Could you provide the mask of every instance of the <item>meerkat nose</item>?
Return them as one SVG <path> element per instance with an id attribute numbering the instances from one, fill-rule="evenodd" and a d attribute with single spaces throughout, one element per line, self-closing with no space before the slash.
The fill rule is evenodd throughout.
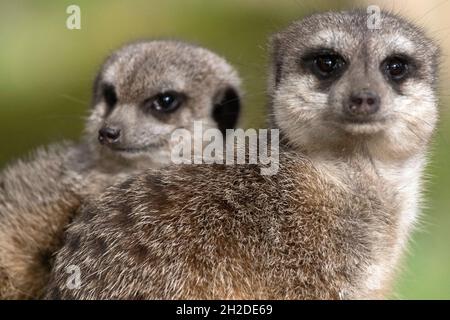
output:
<path id="1" fill-rule="evenodd" d="M 103 128 L 99 130 L 99 134 L 98 138 L 100 143 L 103 144 L 110 144 L 108 145 L 114 144 L 118 142 L 120 137 L 120 129 L 109 127 L 103 127 Z"/>
<path id="2" fill-rule="evenodd" d="M 367 116 L 371 115 L 375 113 L 379 110 L 380 106 L 380 100 L 379 95 L 369 90 L 360 90 L 362 91 L 352 93 L 349 98 L 348 102 L 345 108 L 346 113 L 351 116 Z"/>

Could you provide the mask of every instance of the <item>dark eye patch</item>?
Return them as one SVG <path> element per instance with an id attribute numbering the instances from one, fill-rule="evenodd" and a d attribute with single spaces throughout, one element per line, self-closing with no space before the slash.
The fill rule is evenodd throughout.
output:
<path id="1" fill-rule="evenodd" d="M 152 106 L 154 109 L 156 111 L 164 113 L 170 113 L 175 111 L 181 104 L 183 100 L 183 98 L 181 94 L 177 92 L 173 91 L 167 91 L 169 92 L 164 92 L 157 95 L 154 98 Z"/>
<path id="2" fill-rule="evenodd" d="M 102 95 L 104 100 L 108 107 L 108 113 L 112 111 L 117 103 L 118 100 L 115 88 L 112 84 L 106 83 L 105 82 L 102 86 Z"/>
<path id="3" fill-rule="evenodd" d="M 408 79 L 414 77 L 418 77 L 418 65 L 416 61 L 410 57 L 406 55 L 402 54 L 392 54 L 383 60 L 380 65 L 380 70 L 386 79 L 398 93 L 401 93 L 400 87 L 403 82 Z"/>
<path id="4" fill-rule="evenodd" d="M 385 77 L 392 81 L 399 82 L 403 81 L 413 74 L 415 67 L 415 63 L 412 59 L 405 55 L 397 54 L 389 56 L 381 62 L 380 68 Z"/>
<path id="5" fill-rule="evenodd" d="M 144 111 L 150 113 L 156 117 L 162 119 L 173 113 L 180 108 L 182 104 L 186 101 L 187 97 L 184 93 L 171 90 L 161 92 L 147 99 L 142 103 Z"/>
<path id="6" fill-rule="evenodd" d="M 321 48 L 319 49 L 315 49 L 308 52 L 301 57 L 301 65 L 304 71 L 313 74 L 322 83 L 319 85 L 325 89 L 328 87 L 344 73 L 347 68 L 348 64 L 346 60 L 342 55 L 331 49 Z"/>

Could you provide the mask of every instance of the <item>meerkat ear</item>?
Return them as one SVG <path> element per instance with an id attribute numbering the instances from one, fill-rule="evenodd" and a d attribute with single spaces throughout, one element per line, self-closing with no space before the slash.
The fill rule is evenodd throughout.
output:
<path id="1" fill-rule="evenodd" d="M 222 133 L 225 137 L 226 129 L 234 129 L 236 126 L 239 119 L 241 106 L 241 98 L 239 92 L 235 88 L 231 87 L 226 88 L 221 90 L 215 95 L 214 104 L 212 114 L 213 119 L 217 124 L 218 128 Z"/>

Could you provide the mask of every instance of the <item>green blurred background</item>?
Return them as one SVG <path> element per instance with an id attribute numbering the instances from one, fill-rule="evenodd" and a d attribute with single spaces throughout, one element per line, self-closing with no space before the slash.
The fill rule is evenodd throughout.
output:
<path id="1" fill-rule="evenodd" d="M 0 167 L 38 146 L 65 139 L 79 139 L 90 100 L 92 82 L 100 64 L 110 52 L 125 42 L 138 39 L 167 37 L 183 39 L 203 45 L 223 55 L 238 68 L 243 78 L 246 94 L 243 127 L 257 127 L 263 124 L 264 116 L 268 35 L 282 28 L 293 20 L 315 11 L 342 8 L 366 4 L 353 1 L 301 1 L 297 0 L 267 1 L 246 0 L 208 1 L 192 0 L 152 1 L 9 1 L 0 0 Z M 426 205 L 421 229 L 416 233 L 402 273 L 397 283 L 395 298 L 434 299 L 450 299 L 450 293 L 450 178 L 450 118 L 448 110 L 448 75 L 444 71 L 442 85 L 442 119 L 428 170 Z M 450 15 L 449 7 L 433 1 L 423 1 L 420 8 L 404 13 L 416 18 L 418 22 L 431 27 L 430 34 L 446 45 L 450 30 L 450 23 L 440 17 Z M 65 25 L 67 17 L 66 9 L 71 3 L 81 7 L 81 30 L 68 30 Z M 401 12 L 405 7 L 401 1 L 371 1 Z M 415 8 L 409 2 L 407 8 Z"/>

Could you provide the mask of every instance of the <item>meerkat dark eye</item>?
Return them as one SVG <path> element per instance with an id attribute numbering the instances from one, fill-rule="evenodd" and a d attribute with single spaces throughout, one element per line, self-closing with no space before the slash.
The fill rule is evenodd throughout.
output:
<path id="1" fill-rule="evenodd" d="M 408 74 L 410 69 L 410 65 L 407 59 L 402 57 L 395 56 L 385 59 L 381 66 L 382 70 L 388 79 L 395 81 L 399 81 L 405 79 Z"/>
<path id="2" fill-rule="evenodd" d="M 114 86 L 111 84 L 104 84 L 102 90 L 103 97 L 106 103 L 111 110 L 116 104 L 118 99 L 117 98 L 116 92 Z"/>
<path id="3" fill-rule="evenodd" d="M 340 56 L 336 54 L 329 54 L 325 55 L 320 55 L 314 59 L 314 70 L 316 74 L 322 77 L 328 77 L 333 75 L 337 73 L 342 69 L 345 64 L 344 59 Z"/>
<path id="4" fill-rule="evenodd" d="M 311 54 L 304 58 L 304 60 L 310 71 L 320 79 L 326 79 L 331 78 L 340 74 L 344 69 L 346 65 L 345 59 L 340 55 L 332 51 L 325 51 Z"/>
<path id="5" fill-rule="evenodd" d="M 144 104 L 146 108 L 159 113 L 170 113 L 176 111 L 184 101 L 185 98 L 183 94 L 178 92 L 172 91 L 168 91 L 166 92 L 160 93 L 153 97 L 145 101 Z"/>

